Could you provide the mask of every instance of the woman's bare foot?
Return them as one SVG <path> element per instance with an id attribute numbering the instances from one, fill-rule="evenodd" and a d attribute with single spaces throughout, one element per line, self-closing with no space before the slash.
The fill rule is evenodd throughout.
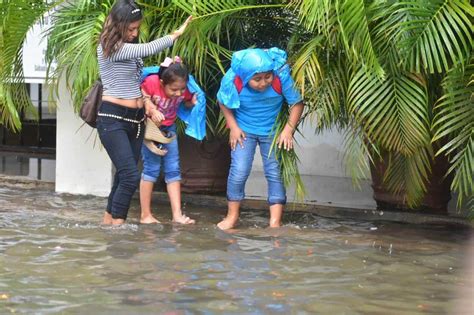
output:
<path id="1" fill-rule="evenodd" d="M 123 219 L 112 219 L 112 225 L 121 225 L 125 223 L 125 220 Z"/>
<path id="2" fill-rule="evenodd" d="M 112 223 L 112 215 L 106 211 L 104 213 L 102 224 L 107 225 L 111 225 Z"/>
<path id="3" fill-rule="evenodd" d="M 235 217 L 228 217 L 227 215 L 227 217 L 217 224 L 217 227 L 222 230 L 226 230 L 231 229 L 236 225 L 238 221 L 238 217 L 234 218 Z"/>
<path id="4" fill-rule="evenodd" d="M 151 215 L 148 216 L 140 218 L 140 223 L 143 224 L 160 224 L 161 222 Z"/>
<path id="5" fill-rule="evenodd" d="M 172 222 L 186 225 L 191 224 L 195 224 L 195 220 L 190 218 L 183 214 L 181 217 L 173 218 Z"/>

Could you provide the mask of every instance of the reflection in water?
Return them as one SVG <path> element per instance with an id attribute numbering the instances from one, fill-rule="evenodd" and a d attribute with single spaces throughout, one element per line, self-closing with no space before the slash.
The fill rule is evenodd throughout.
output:
<path id="1" fill-rule="evenodd" d="M 41 190 L 30 191 L 0 188 L 0 313 L 48 313 L 52 312 L 129 314 L 134 313 L 216 314 L 225 313 L 246 314 L 289 313 L 346 314 L 407 314 L 430 313 L 445 314 L 451 309 L 454 294 L 466 287 L 462 272 L 470 231 L 440 227 L 434 227 L 324 219 L 308 213 L 287 213 L 284 219 L 285 225 L 282 229 L 265 229 L 267 211 L 243 212 L 239 228 L 228 233 L 216 229 L 215 225 L 225 214 L 225 209 L 187 208 L 187 213 L 199 220 L 195 227 L 166 224 L 148 226 L 138 225 L 139 208 L 136 199 L 132 206 L 129 223 L 119 228 L 99 226 L 106 202 L 105 198 L 63 195 Z M 157 211 L 159 219 L 168 222 L 169 209 L 160 204 Z"/>
<path id="2" fill-rule="evenodd" d="M 55 182 L 55 159 L 37 158 L 32 158 L 27 156 L 5 155 L 0 155 L 0 174 L 19 176 L 25 176 L 32 179 L 36 179 L 49 182 Z"/>

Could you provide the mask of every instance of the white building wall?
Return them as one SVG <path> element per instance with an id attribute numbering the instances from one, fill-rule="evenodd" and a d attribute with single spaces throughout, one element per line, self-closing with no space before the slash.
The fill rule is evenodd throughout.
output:
<path id="1" fill-rule="evenodd" d="M 86 125 L 80 126 L 84 123 L 74 112 L 70 93 L 67 90 L 63 79 L 60 85 L 57 112 L 57 135 L 56 158 L 56 191 L 61 193 L 84 194 L 90 194 L 100 196 L 108 196 L 112 184 L 112 164 L 105 150 L 102 146 L 96 130 Z"/>

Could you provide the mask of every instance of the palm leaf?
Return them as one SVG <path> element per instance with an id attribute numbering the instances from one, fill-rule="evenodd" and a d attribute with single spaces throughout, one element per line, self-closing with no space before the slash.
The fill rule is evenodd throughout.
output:
<path id="1" fill-rule="evenodd" d="M 284 128 L 289 118 L 289 106 L 283 106 L 274 124 L 273 129 L 275 132 L 270 151 L 275 150 L 276 159 L 280 162 L 280 166 L 283 183 L 287 189 L 293 184 L 295 188 L 295 197 L 297 201 L 302 201 L 306 193 L 305 187 L 298 168 L 299 159 L 294 149 L 288 151 L 277 147 L 277 140 Z M 301 133 L 297 125 L 296 132 Z"/>
<path id="2" fill-rule="evenodd" d="M 331 30 L 335 29 L 337 22 L 335 8 L 333 1 L 327 0 L 293 0 L 289 2 L 289 7 L 297 12 L 302 25 L 311 33 L 324 33 L 326 37 L 330 37 Z"/>
<path id="3" fill-rule="evenodd" d="M 405 56 L 405 64 L 408 69 L 414 71 L 419 72 L 423 69 L 430 73 L 448 71 L 453 64 L 464 63 L 472 48 L 473 38 L 472 18 L 474 14 L 474 9 L 468 1 L 464 0 L 438 0 L 422 1 L 418 0 L 401 2 L 398 6 L 401 14 L 408 15 L 410 19 L 400 24 L 400 46 L 401 50 Z"/>
<path id="4" fill-rule="evenodd" d="M 369 7 L 364 0 L 342 0 L 336 2 L 336 9 L 340 27 L 340 37 L 345 47 L 345 51 L 350 59 L 351 63 L 359 65 L 362 63 L 363 67 L 375 74 L 381 78 L 384 76 L 385 70 L 380 66 L 379 58 L 374 48 L 370 23 L 373 8 Z"/>
<path id="5" fill-rule="evenodd" d="M 346 92 L 349 84 L 346 71 L 344 69 L 343 59 L 337 59 L 333 61 L 325 64 L 321 73 L 323 74 L 320 85 L 308 85 L 305 95 L 305 106 L 308 107 L 303 119 L 307 116 L 315 125 L 317 131 L 331 128 L 335 125 L 340 128 L 345 128 L 349 121 L 345 103 L 346 99 Z"/>
<path id="6" fill-rule="evenodd" d="M 97 44 L 102 25 L 105 19 L 107 10 L 111 8 L 111 1 L 98 4 L 94 1 L 83 0 L 77 3 L 68 3 L 64 5 L 52 15 L 54 25 L 47 31 L 48 41 L 47 57 L 49 63 L 56 62 L 57 66 L 51 72 L 49 77 L 52 89 L 56 86 L 56 80 L 64 74 L 69 89 L 72 93 L 74 108 L 78 110 L 87 91 L 98 76 L 98 67 L 96 53 Z"/>
<path id="7" fill-rule="evenodd" d="M 348 95 L 348 109 L 355 119 L 362 127 L 367 137 L 372 141 L 380 144 L 383 148 L 406 155 L 410 155 L 420 150 L 420 148 L 429 146 L 430 141 L 428 109 L 426 88 L 410 75 L 390 76 L 381 81 L 376 75 L 370 74 L 363 70 L 359 70 L 354 75 L 350 83 Z"/>
<path id="8" fill-rule="evenodd" d="M 4 1 L 2 4 L 2 20 L 1 35 L 2 39 L 0 85 L 0 105 L 2 109 L 0 117 L 0 123 L 5 125 L 12 130 L 17 131 L 21 129 L 21 124 L 20 117 L 21 113 L 29 112 L 35 117 L 35 111 L 27 90 L 25 83 L 23 69 L 23 47 L 28 31 L 37 23 L 42 23 L 44 15 L 61 1 L 49 3 L 42 1 L 32 1 Z"/>
<path id="9" fill-rule="evenodd" d="M 374 158 L 380 158 L 378 148 L 367 140 L 364 136 L 363 132 L 355 126 L 349 126 L 344 133 L 344 164 L 346 172 L 350 175 L 354 187 L 360 188 L 361 180 L 370 178 L 370 168 L 369 163 L 374 164 Z"/>
<path id="10" fill-rule="evenodd" d="M 390 155 L 388 167 L 384 177 L 384 181 L 390 191 L 396 194 L 400 194 L 404 196 L 407 203 L 410 207 L 414 207 L 420 203 L 426 192 L 429 174 L 431 169 L 432 153 L 430 148 L 421 148 L 420 150 L 409 156 L 398 153 L 391 153 Z"/>
<path id="11" fill-rule="evenodd" d="M 449 71 L 442 84 L 445 93 L 438 101 L 436 108 L 438 111 L 434 118 L 433 124 L 434 134 L 433 141 L 438 141 L 443 140 L 444 144 L 436 154 L 444 154 L 450 156 L 450 161 L 452 165 L 448 172 L 455 174 L 452 185 L 452 189 L 458 192 L 458 205 L 462 204 L 464 199 L 474 196 L 473 180 L 474 176 L 474 108 L 473 104 L 474 86 L 474 58 L 471 58 L 469 64 L 464 68 L 459 66 Z"/>

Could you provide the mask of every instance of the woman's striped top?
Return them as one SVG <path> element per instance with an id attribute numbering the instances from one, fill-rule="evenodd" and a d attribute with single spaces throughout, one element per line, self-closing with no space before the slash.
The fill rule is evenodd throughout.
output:
<path id="1" fill-rule="evenodd" d="M 99 68 L 99 72 L 103 86 L 103 95 L 106 95 L 124 99 L 134 99 L 142 96 L 140 88 L 140 78 L 143 65 L 142 57 L 144 57 L 155 54 L 173 45 L 173 38 L 169 35 L 160 38 L 148 43 L 140 44 L 124 43 L 121 48 L 108 57 L 104 56 L 101 44 L 98 45 L 97 50 Z"/>

